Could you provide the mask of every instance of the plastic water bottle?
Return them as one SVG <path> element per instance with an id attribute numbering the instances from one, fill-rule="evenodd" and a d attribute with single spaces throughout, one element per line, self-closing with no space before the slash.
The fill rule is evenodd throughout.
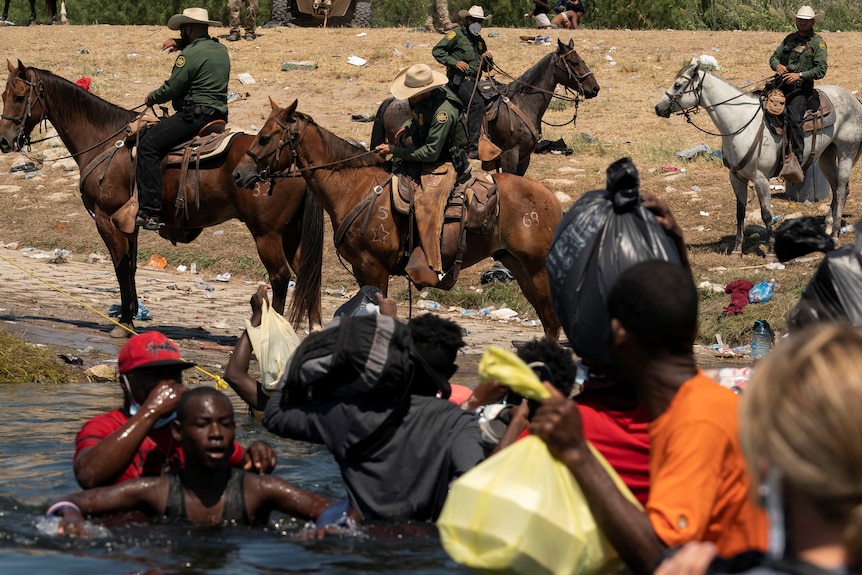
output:
<path id="1" fill-rule="evenodd" d="M 418 300 L 417 306 L 422 309 L 432 310 L 436 310 L 440 308 L 440 304 L 438 302 L 430 300 Z"/>
<path id="2" fill-rule="evenodd" d="M 755 321 L 750 355 L 752 359 L 759 359 L 765 357 L 771 347 L 771 337 L 762 320 Z"/>
<path id="3" fill-rule="evenodd" d="M 496 309 L 495 306 L 487 306 L 489 307 L 484 307 L 479 310 L 482 315 L 488 315 L 488 314 Z"/>

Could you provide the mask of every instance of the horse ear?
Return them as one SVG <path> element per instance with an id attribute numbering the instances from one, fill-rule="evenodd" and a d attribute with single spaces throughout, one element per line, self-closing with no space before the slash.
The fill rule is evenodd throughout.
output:
<path id="1" fill-rule="evenodd" d="M 269 97 L 269 101 L 271 106 L 271 108 L 274 112 L 280 110 L 280 108 L 277 104 L 272 98 L 273 97 Z"/>
<path id="2" fill-rule="evenodd" d="M 574 44 L 573 39 L 570 39 L 568 46 L 570 49 L 574 49 Z"/>
<path id="3" fill-rule="evenodd" d="M 697 57 L 693 57 L 690 62 L 690 65 L 695 65 L 699 63 L 699 59 Z"/>
<path id="4" fill-rule="evenodd" d="M 295 99 L 293 103 L 287 108 L 287 116 L 292 116 L 296 110 L 298 103 L 298 99 Z"/>

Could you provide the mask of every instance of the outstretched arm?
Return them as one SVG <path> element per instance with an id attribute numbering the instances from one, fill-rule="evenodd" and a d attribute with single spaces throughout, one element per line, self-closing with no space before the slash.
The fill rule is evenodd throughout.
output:
<path id="1" fill-rule="evenodd" d="M 260 411 L 264 410 L 269 397 L 263 390 L 259 382 L 248 374 L 250 359 L 253 350 L 248 333 L 244 329 L 226 366 L 224 377 L 232 389 L 250 406 Z M 267 286 L 260 286 L 250 300 L 252 314 L 249 321 L 252 326 L 256 327 L 260 325 L 262 316 L 262 302 L 267 300 Z"/>
<path id="2" fill-rule="evenodd" d="M 271 510 L 277 510 L 294 517 L 307 520 L 316 520 L 322 511 L 332 504 L 332 500 L 321 495 L 304 490 L 276 476 L 246 476 L 244 487 L 246 503 L 250 517 L 254 517 L 254 523 L 265 523 Z"/>

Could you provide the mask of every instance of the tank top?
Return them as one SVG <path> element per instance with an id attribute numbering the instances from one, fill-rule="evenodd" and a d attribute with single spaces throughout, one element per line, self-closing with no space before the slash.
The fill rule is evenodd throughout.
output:
<path id="1" fill-rule="evenodd" d="M 230 475 L 224 493 L 224 500 L 221 521 L 225 523 L 248 525 L 250 524 L 246 509 L 243 490 L 245 471 L 238 468 L 230 467 Z M 169 475 L 169 490 L 164 515 L 170 518 L 188 519 L 186 513 L 184 496 L 185 490 L 182 484 L 181 473 Z"/>

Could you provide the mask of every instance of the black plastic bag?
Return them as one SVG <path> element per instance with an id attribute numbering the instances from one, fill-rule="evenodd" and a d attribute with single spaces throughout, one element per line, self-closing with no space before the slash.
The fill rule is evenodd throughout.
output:
<path id="1" fill-rule="evenodd" d="M 848 245 L 828 253 L 803 291 L 799 301 L 787 318 L 790 331 L 797 330 L 806 325 L 823 321 L 847 323 L 853 326 L 862 326 L 862 265 L 855 245 Z"/>
<path id="2" fill-rule="evenodd" d="M 579 356 L 608 365 L 612 362 L 609 342 L 610 322 L 605 305 L 607 294 L 620 273 L 632 265 L 644 261 L 661 260 L 681 264 L 675 243 L 657 223 L 654 215 L 641 205 L 637 169 L 628 157 L 612 163 L 607 170 L 608 189 L 588 192 L 577 201 L 563 217 L 557 228 L 546 262 L 549 275 L 552 305 L 574 350 Z"/>
<path id="3" fill-rule="evenodd" d="M 810 216 L 788 220 L 775 232 L 775 253 L 779 261 L 784 262 L 817 251 L 826 253 L 834 249 L 834 241 L 825 232 L 821 223 L 817 218 Z"/>

